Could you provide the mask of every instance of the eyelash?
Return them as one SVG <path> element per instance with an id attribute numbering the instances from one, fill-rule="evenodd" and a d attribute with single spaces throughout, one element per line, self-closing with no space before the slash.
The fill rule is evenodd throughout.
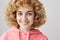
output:
<path id="1" fill-rule="evenodd" d="M 32 15 L 32 13 L 28 13 L 28 15 Z"/>
<path id="2" fill-rule="evenodd" d="M 27 15 L 32 15 L 32 13 L 27 13 Z M 18 15 L 22 15 L 22 13 L 18 13 Z"/>
<path id="3" fill-rule="evenodd" d="M 18 13 L 18 15 L 22 15 L 22 13 Z"/>

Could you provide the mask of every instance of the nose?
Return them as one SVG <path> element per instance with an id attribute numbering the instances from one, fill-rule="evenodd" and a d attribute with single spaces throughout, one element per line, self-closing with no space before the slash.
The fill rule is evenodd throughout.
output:
<path id="1" fill-rule="evenodd" d="M 23 15 L 22 20 L 22 22 L 26 22 L 27 20 L 27 19 L 26 15 Z"/>

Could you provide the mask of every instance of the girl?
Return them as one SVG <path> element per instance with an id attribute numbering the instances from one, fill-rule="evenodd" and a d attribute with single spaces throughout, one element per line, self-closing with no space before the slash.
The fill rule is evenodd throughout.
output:
<path id="1" fill-rule="evenodd" d="M 0 38 L 0 40 L 48 40 L 46 36 L 41 32 L 37 29 L 34 28 L 39 27 L 42 25 L 46 22 L 45 18 L 46 18 L 44 9 L 42 4 L 40 4 L 42 3 L 37 0 L 10 0 L 6 10 L 6 16 L 8 24 L 12 27 L 7 31 L 5 32 L 4 33 Z"/>

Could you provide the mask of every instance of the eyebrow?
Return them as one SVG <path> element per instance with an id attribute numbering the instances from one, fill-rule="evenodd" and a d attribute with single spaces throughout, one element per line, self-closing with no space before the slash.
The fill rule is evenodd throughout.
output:
<path id="1" fill-rule="evenodd" d="M 20 12 L 22 11 L 18 11 L 16 12 Z"/>
<path id="2" fill-rule="evenodd" d="M 34 12 L 32 11 L 26 11 L 29 12 Z M 16 12 L 20 12 L 22 11 L 18 11 Z"/>
<path id="3" fill-rule="evenodd" d="M 29 12 L 34 12 L 32 11 L 26 11 Z"/>

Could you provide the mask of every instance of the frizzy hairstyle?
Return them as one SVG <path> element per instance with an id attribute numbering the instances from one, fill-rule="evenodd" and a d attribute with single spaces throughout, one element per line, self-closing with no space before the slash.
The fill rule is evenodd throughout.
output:
<path id="1" fill-rule="evenodd" d="M 19 26 L 16 19 L 16 13 L 18 8 L 22 5 L 29 4 L 27 5 L 32 5 L 34 10 L 35 15 L 35 19 L 33 20 L 35 20 L 32 26 L 35 28 L 35 27 L 39 27 L 45 23 L 46 21 L 45 9 L 44 9 L 43 5 L 40 1 L 36 0 L 10 0 L 7 6 L 6 11 L 6 20 L 8 23 L 8 25 L 17 27 L 18 29 L 19 27 Z"/>

